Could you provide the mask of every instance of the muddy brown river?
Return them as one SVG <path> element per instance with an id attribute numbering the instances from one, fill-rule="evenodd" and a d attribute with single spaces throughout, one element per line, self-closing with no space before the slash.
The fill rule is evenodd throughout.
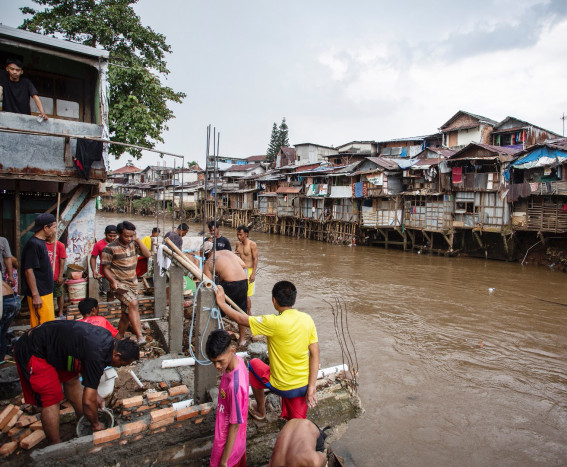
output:
<path id="1" fill-rule="evenodd" d="M 543 268 L 523 267 L 518 264 L 466 258 L 445 258 L 371 247 L 344 247 L 313 241 L 251 232 L 250 237 L 258 243 L 259 265 L 252 314 L 272 312 L 270 295 L 273 282 L 285 279 L 293 281 L 298 289 L 297 308 L 312 314 L 318 329 L 323 367 L 342 363 L 341 351 L 335 336 L 332 314 L 325 300 L 333 302 L 337 296 L 347 305 L 350 334 L 355 343 L 359 367 L 359 392 L 365 411 L 363 417 L 350 422 L 343 436 L 332 447 L 352 466 L 502 466 L 567 465 L 567 276 Z M 97 231 L 99 239 L 106 224 L 120 222 L 122 215 L 98 213 Z M 156 222 L 155 218 L 130 217 L 142 235 L 147 235 Z M 234 244 L 237 240 L 235 231 L 225 228 L 220 231 Z M 190 234 L 197 234 L 202 225 L 190 224 Z M 165 225 L 170 230 L 170 218 Z"/>

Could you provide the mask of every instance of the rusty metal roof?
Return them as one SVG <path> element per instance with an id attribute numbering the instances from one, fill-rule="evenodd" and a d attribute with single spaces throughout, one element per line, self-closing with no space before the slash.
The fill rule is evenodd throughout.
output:
<path id="1" fill-rule="evenodd" d="M 301 190 L 301 188 L 295 187 L 279 187 L 276 192 L 276 193 L 281 194 L 295 194 L 300 192 Z"/>

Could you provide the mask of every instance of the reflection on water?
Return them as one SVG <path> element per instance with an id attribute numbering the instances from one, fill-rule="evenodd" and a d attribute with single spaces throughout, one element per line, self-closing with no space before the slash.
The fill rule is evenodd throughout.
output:
<path id="1" fill-rule="evenodd" d="M 359 419 L 351 422 L 345 434 L 333 447 L 353 464 L 363 466 L 386 465 L 565 465 L 567 457 L 567 279 L 563 274 L 507 263 L 465 258 L 443 258 L 368 247 L 344 247 L 312 241 L 251 232 L 251 237 L 258 245 L 260 263 L 252 314 L 271 312 L 271 287 L 277 280 L 290 279 L 298 286 L 298 308 L 310 313 L 316 322 L 320 340 L 322 366 L 330 366 L 342 361 L 335 337 L 331 312 L 324 300 L 344 299 L 349 311 L 350 332 L 355 342 L 360 368 L 360 393 L 366 413 Z M 155 224 L 155 218 L 133 217 L 141 235 L 147 235 Z M 121 216 L 98 213 L 97 232 L 100 239 L 106 223 L 117 223 Z M 235 243 L 236 233 L 225 228 L 222 233 Z M 198 233 L 202 225 L 191 224 L 190 235 Z"/>

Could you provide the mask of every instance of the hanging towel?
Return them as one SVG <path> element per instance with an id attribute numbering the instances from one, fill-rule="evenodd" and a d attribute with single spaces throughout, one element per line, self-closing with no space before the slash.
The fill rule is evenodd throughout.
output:
<path id="1" fill-rule="evenodd" d="M 458 183 L 462 183 L 463 179 L 462 174 L 462 167 L 453 167 L 452 170 L 452 181 L 454 184 Z"/>
<path id="2" fill-rule="evenodd" d="M 160 245 L 158 250 L 156 260 L 159 268 L 160 276 L 162 276 L 163 277 L 165 273 L 169 268 L 171 264 L 171 259 L 164 255 L 163 250 L 165 246 L 164 244 Z"/>
<path id="3" fill-rule="evenodd" d="M 102 160 L 103 143 L 100 141 L 94 141 L 82 139 L 77 140 L 76 154 L 74 158 L 77 172 L 87 180 L 89 179 L 90 171 L 93 162 Z"/>

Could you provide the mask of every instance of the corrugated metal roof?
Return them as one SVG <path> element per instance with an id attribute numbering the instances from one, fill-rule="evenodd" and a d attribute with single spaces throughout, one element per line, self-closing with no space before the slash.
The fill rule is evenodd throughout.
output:
<path id="1" fill-rule="evenodd" d="M 370 156 L 372 157 L 366 157 L 366 159 L 371 161 L 372 162 L 385 169 L 390 170 L 399 170 L 399 165 L 391 159 L 384 158 L 380 157 Z"/>
<path id="2" fill-rule="evenodd" d="M 457 119 L 459 116 L 463 115 L 467 115 L 472 117 L 476 119 L 481 123 L 486 123 L 495 126 L 498 122 L 494 120 L 475 114 L 468 112 L 460 110 L 448 120 L 448 121 L 439 128 L 441 130 L 446 127 L 450 125 L 450 123 Z"/>
<path id="3" fill-rule="evenodd" d="M 131 166 L 127 165 L 113 171 L 111 171 L 111 175 L 140 172 L 143 170 L 133 166 Z"/>
<path id="4" fill-rule="evenodd" d="M 509 156 L 517 155 L 516 154 L 521 151 L 517 149 L 499 146 L 488 145 L 479 143 L 471 142 L 466 146 L 462 149 L 449 158 L 449 160 L 472 159 L 493 159 L 497 158 L 502 155 Z M 488 151 L 492 153 L 491 155 L 482 155 L 478 154 L 474 155 L 467 155 L 467 153 L 471 153 L 474 147 L 483 149 Z"/>
<path id="5" fill-rule="evenodd" d="M 300 193 L 301 189 L 302 188 L 294 187 L 279 187 L 276 192 L 276 193 L 281 194 L 289 194 Z"/>
<path id="6" fill-rule="evenodd" d="M 70 51 L 76 53 L 93 57 L 108 59 L 109 55 L 108 51 L 84 45 L 69 41 L 27 31 L 0 24 L 0 41 L 3 37 L 34 44 L 42 48 L 49 48 Z"/>
<path id="7" fill-rule="evenodd" d="M 253 170 L 254 169 L 261 166 L 258 162 L 257 164 L 244 164 L 246 165 L 240 164 L 232 165 L 231 167 L 226 170 L 226 172 L 245 171 Z"/>

